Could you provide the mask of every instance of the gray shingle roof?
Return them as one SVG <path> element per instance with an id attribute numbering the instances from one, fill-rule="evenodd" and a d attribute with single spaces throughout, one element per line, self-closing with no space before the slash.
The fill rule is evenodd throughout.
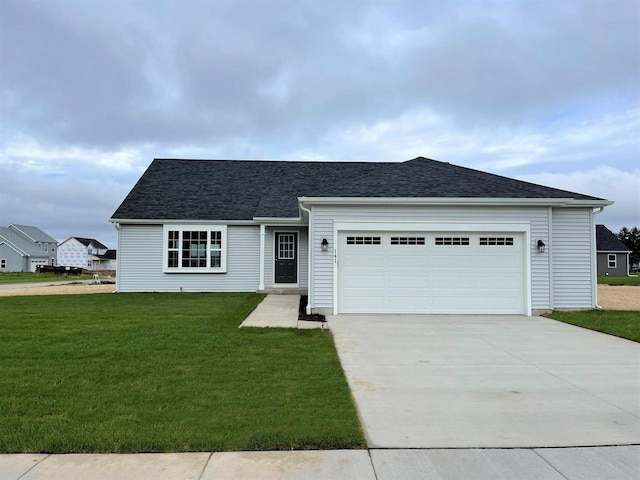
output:
<path id="1" fill-rule="evenodd" d="M 605 226 L 598 224 L 596 227 L 596 251 L 613 252 L 630 252 L 630 249 L 614 234 Z"/>
<path id="2" fill-rule="evenodd" d="M 32 227 L 21 225 L 11 225 L 14 227 L 18 227 L 23 232 L 29 235 L 34 234 L 37 239 L 35 243 L 13 228 L 7 227 L 0 227 L 0 242 L 5 241 L 30 256 L 37 257 L 47 257 L 50 255 L 42 252 L 37 246 L 37 242 L 48 243 L 57 243 L 56 240 L 46 234 L 36 227 Z M 42 234 L 41 236 L 38 232 Z M 33 229 L 38 231 L 31 230 Z"/>
<path id="3" fill-rule="evenodd" d="M 74 238 L 85 246 L 89 247 L 87 246 L 92 243 L 97 249 L 105 249 L 105 251 L 108 247 L 103 244 L 95 239 L 91 238 L 77 237 L 71 237 Z"/>
<path id="4" fill-rule="evenodd" d="M 307 162 L 155 159 L 113 215 L 112 219 L 248 220 L 258 217 L 295 218 L 299 216 L 297 197 L 397 197 L 430 198 L 458 197 L 469 198 L 569 198 L 583 200 L 603 200 L 594 197 L 538 185 L 419 157 L 405 162 Z"/>
<path id="5" fill-rule="evenodd" d="M 10 227 L 12 226 L 18 229 L 25 234 L 30 237 L 36 242 L 49 243 L 57 243 L 57 240 L 52 237 L 37 227 L 25 225 L 12 224 Z"/>

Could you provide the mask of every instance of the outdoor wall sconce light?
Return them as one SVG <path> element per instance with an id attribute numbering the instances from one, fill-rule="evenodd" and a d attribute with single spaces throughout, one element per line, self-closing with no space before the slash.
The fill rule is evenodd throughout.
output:
<path id="1" fill-rule="evenodd" d="M 537 240 L 537 248 L 539 253 L 544 253 L 546 245 L 545 244 L 542 240 Z"/>
<path id="2" fill-rule="evenodd" d="M 329 251 L 328 250 L 328 240 L 325 238 L 323 238 L 321 242 L 321 248 L 323 252 Z"/>

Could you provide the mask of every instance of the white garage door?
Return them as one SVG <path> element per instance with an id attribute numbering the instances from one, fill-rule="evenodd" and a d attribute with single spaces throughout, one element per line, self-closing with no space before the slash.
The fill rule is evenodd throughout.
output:
<path id="1" fill-rule="evenodd" d="M 345 232 L 339 232 L 337 301 L 339 313 L 482 313 L 525 314 L 525 270 L 524 239 L 522 233 L 411 232 Z"/>

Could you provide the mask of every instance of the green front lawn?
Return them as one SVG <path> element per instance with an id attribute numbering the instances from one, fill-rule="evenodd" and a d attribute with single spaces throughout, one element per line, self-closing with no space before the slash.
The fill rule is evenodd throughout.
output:
<path id="1" fill-rule="evenodd" d="M 640 276 L 597 276 L 597 284 L 616 285 L 640 285 Z"/>
<path id="2" fill-rule="evenodd" d="M 0 284 L 28 283 L 33 282 L 63 281 L 84 280 L 92 278 L 94 277 L 88 275 L 68 276 L 57 275 L 49 273 L 12 272 L 0 272 Z"/>
<path id="3" fill-rule="evenodd" d="M 138 452 L 364 448 L 365 443 L 353 402 L 329 331 L 284 329 L 237 329 L 238 325 L 263 297 L 255 294 L 146 294 L 0 297 L 0 452 Z"/>
<path id="4" fill-rule="evenodd" d="M 544 316 L 557 320 L 574 325 L 620 337 L 635 341 L 640 343 L 640 313 L 636 311 L 593 310 L 592 310 L 585 311 L 555 311 Z"/>

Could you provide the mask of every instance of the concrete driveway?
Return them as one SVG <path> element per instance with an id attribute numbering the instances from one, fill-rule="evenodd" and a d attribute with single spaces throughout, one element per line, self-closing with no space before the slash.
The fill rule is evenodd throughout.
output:
<path id="1" fill-rule="evenodd" d="M 328 317 L 341 361 L 354 396 L 370 448 L 485 448 L 586 446 L 640 444 L 640 344 L 539 317 L 506 316 L 340 315 Z"/>

